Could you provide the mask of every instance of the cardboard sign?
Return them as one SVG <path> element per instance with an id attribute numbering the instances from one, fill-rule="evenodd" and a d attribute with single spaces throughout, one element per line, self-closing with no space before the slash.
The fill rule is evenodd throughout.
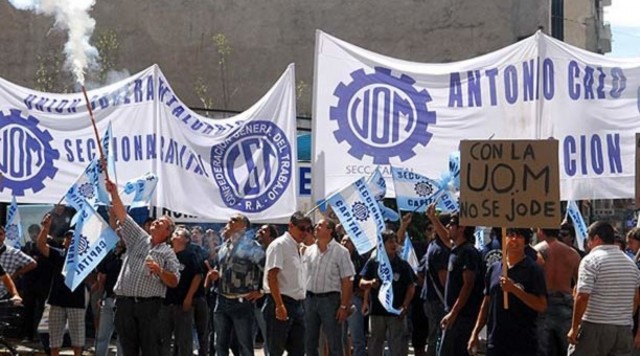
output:
<path id="1" fill-rule="evenodd" d="M 460 146 L 461 157 L 460 194 L 460 224 L 466 226 L 523 227 L 559 228 L 561 219 L 559 184 L 558 140 L 462 140 Z"/>
<path id="2" fill-rule="evenodd" d="M 635 169 L 635 190 L 636 204 L 636 208 L 640 207 L 640 133 L 636 133 L 636 145 L 635 160 L 636 164 Z"/>

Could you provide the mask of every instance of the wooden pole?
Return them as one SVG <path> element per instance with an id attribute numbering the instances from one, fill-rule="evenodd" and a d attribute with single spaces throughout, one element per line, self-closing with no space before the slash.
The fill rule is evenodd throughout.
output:
<path id="1" fill-rule="evenodd" d="M 508 274 L 507 251 L 507 230 L 504 226 L 502 229 L 502 275 L 504 278 L 508 278 Z M 507 310 L 509 309 L 508 292 L 503 290 L 503 301 L 504 309 Z"/>
<path id="2" fill-rule="evenodd" d="M 105 173 L 106 179 L 109 180 L 108 170 L 106 166 L 106 162 L 103 150 L 102 145 L 97 128 L 94 116 L 88 97 L 87 92 L 84 86 L 81 86 L 84 96 L 94 131 L 95 136 L 97 141 L 97 145 L 99 150 L 100 155 L 100 159 L 99 163 L 102 167 Z"/>

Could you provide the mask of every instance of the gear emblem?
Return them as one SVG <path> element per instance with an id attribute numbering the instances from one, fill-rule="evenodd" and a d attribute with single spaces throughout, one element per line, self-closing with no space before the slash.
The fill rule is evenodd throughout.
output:
<path id="1" fill-rule="evenodd" d="M 79 190 L 80 195 L 89 200 L 94 198 L 95 195 L 94 191 L 94 187 L 92 184 L 87 182 L 80 185 Z"/>
<path id="2" fill-rule="evenodd" d="M 349 84 L 341 83 L 335 88 L 334 95 L 339 98 L 337 106 L 332 106 L 330 110 L 330 119 L 337 122 L 339 128 L 333 132 L 338 142 L 346 141 L 350 145 L 349 154 L 360 160 L 365 155 L 372 157 L 374 164 L 389 164 L 390 157 L 398 157 L 403 162 L 415 156 L 414 148 L 418 145 L 426 146 L 433 135 L 427 131 L 429 124 L 435 124 L 436 120 L 435 112 L 429 111 L 426 104 L 432 100 L 426 89 L 419 91 L 413 85 L 416 80 L 404 74 L 396 78 L 388 68 L 376 67 L 374 73 L 368 74 L 361 68 L 351 74 L 352 80 Z"/>
<path id="3" fill-rule="evenodd" d="M 53 179 L 59 169 L 54 166 L 54 161 L 60 158 L 60 152 L 51 146 L 52 137 L 48 130 L 41 130 L 38 126 L 39 120 L 32 116 L 23 117 L 20 110 L 12 109 L 7 112 L 0 112 L 0 151 L 9 152 L 9 155 L 0 155 L 0 171 L 3 177 L 0 181 L 0 191 L 9 188 L 14 196 L 24 196 L 27 189 L 31 189 L 34 194 L 45 188 L 44 181 L 48 178 Z"/>
<path id="4" fill-rule="evenodd" d="M 422 181 L 415 184 L 414 189 L 417 195 L 421 197 L 426 197 L 432 195 L 434 188 L 429 182 Z"/>
<path id="5" fill-rule="evenodd" d="M 89 243 L 87 237 L 81 234 L 80 233 L 77 250 L 79 255 L 83 255 L 84 254 L 88 251 Z"/>
<path id="6" fill-rule="evenodd" d="M 19 239 L 19 229 L 17 225 L 18 224 L 9 224 L 6 228 L 6 236 L 9 240 L 16 241 Z"/>
<path id="7" fill-rule="evenodd" d="M 355 218 L 360 221 L 366 221 L 369 217 L 369 211 L 367 207 L 364 203 L 360 202 L 355 202 L 352 207 L 352 212 Z"/>

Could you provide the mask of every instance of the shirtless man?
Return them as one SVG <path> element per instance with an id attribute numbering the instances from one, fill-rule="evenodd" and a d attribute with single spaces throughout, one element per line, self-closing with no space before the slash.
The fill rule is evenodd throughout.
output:
<path id="1" fill-rule="evenodd" d="M 548 297 L 548 307 L 545 313 L 540 315 L 538 323 L 538 340 L 540 344 L 537 355 L 562 355 L 566 354 L 568 346 L 566 335 L 571 327 L 572 311 L 573 307 L 572 286 L 577 281 L 580 256 L 574 249 L 558 240 L 559 229 L 538 229 L 537 235 L 539 242 L 535 247 L 544 268 Z"/>

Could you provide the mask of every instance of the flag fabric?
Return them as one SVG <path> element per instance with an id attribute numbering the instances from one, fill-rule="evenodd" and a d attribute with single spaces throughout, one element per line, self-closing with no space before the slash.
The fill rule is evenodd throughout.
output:
<path id="1" fill-rule="evenodd" d="M 483 249 L 485 243 L 484 240 L 485 231 L 485 227 L 484 227 L 479 226 L 475 228 L 474 236 L 475 240 L 475 248 L 480 251 Z"/>
<path id="2" fill-rule="evenodd" d="M 422 175 L 411 171 L 405 168 L 391 167 L 391 171 L 394 184 L 398 208 L 401 211 L 425 212 L 428 206 L 434 202 L 438 201 L 439 197 L 443 192 L 438 182 Z"/>
<path id="3" fill-rule="evenodd" d="M 401 258 L 407 262 L 413 269 L 414 273 L 418 272 L 419 265 L 419 261 L 417 257 L 409 236 L 405 231 L 404 243 L 401 252 Z"/>
<path id="4" fill-rule="evenodd" d="M 393 271 L 380 234 L 381 230 L 377 237 L 377 250 L 376 257 L 378 264 L 378 274 L 381 283 L 378 295 L 378 298 L 381 304 L 388 312 L 396 315 L 400 315 L 401 311 L 393 307 L 393 303 L 394 295 L 392 287 L 393 277 Z"/>
<path id="5" fill-rule="evenodd" d="M 85 203 L 83 210 L 79 211 L 79 217 L 74 230 L 74 235 L 67 254 L 63 271 L 65 278 L 65 285 L 73 291 L 81 284 L 90 272 L 94 270 L 107 254 L 116 244 L 118 240 L 118 236 L 115 232 L 93 208 L 89 203 Z"/>
<path id="6" fill-rule="evenodd" d="M 376 168 L 367 179 L 366 181 L 369 188 L 374 197 L 374 199 L 379 201 L 383 199 L 386 195 L 386 183 L 384 178 L 378 167 Z"/>
<path id="7" fill-rule="evenodd" d="M 575 201 L 574 200 L 570 200 L 567 205 L 567 217 L 569 217 L 573 223 L 575 231 L 576 236 L 576 240 L 578 247 L 581 251 L 584 251 L 584 244 L 587 238 L 588 228 L 580 211 Z"/>
<path id="8" fill-rule="evenodd" d="M 21 219 L 18 208 L 18 207 L 15 195 L 14 197 L 13 195 L 12 200 L 7 212 L 7 223 L 5 227 L 5 243 L 13 247 L 20 249 L 24 244 L 23 232 L 21 223 Z"/>
<path id="9" fill-rule="evenodd" d="M 148 205 L 156 188 L 158 181 L 158 177 L 152 173 L 148 173 L 143 176 L 129 181 L 125 183 L 125 187 L 124 192 L 127 194 L 134 194 L 133 200 L 130 206 L 130 209 L 133 208 L 143 207 Z"/>
<path id="10" fill-rule="evenodd" d="M 450 190 L 446 190 L 440 195 L 438 203 L 438 207 L 442 212 L 447 213 L 453 214 L 459 212 L 459 203 L 458 199 L 457 194 Z"/>
<path id="11" fill-rule="evenodd" d="M 90 207 L 95 209 L 100 203 L 97 183 L 100 179 L 99 165 L 95 159 L 87 166 L 85 170 L 68 189 L 64 198 L 68 205 L 74 208 L 77 212 L 69 225 L 76 225 L 80 216 L 82 211 L 84 211 Z M 85 212 L 85 216 L 90 213 Z"/>
<path id="12" fill-rule="evenodd" d="M 363 254 L 373 249 L 376 245 L 376 240 L 380 232 L 384 230 L 384 220 L 378 204 L 363 178 L 361 178 L 340 191 L 337 192 L 327 199 L 337 217 L 359 253 Z"/>

